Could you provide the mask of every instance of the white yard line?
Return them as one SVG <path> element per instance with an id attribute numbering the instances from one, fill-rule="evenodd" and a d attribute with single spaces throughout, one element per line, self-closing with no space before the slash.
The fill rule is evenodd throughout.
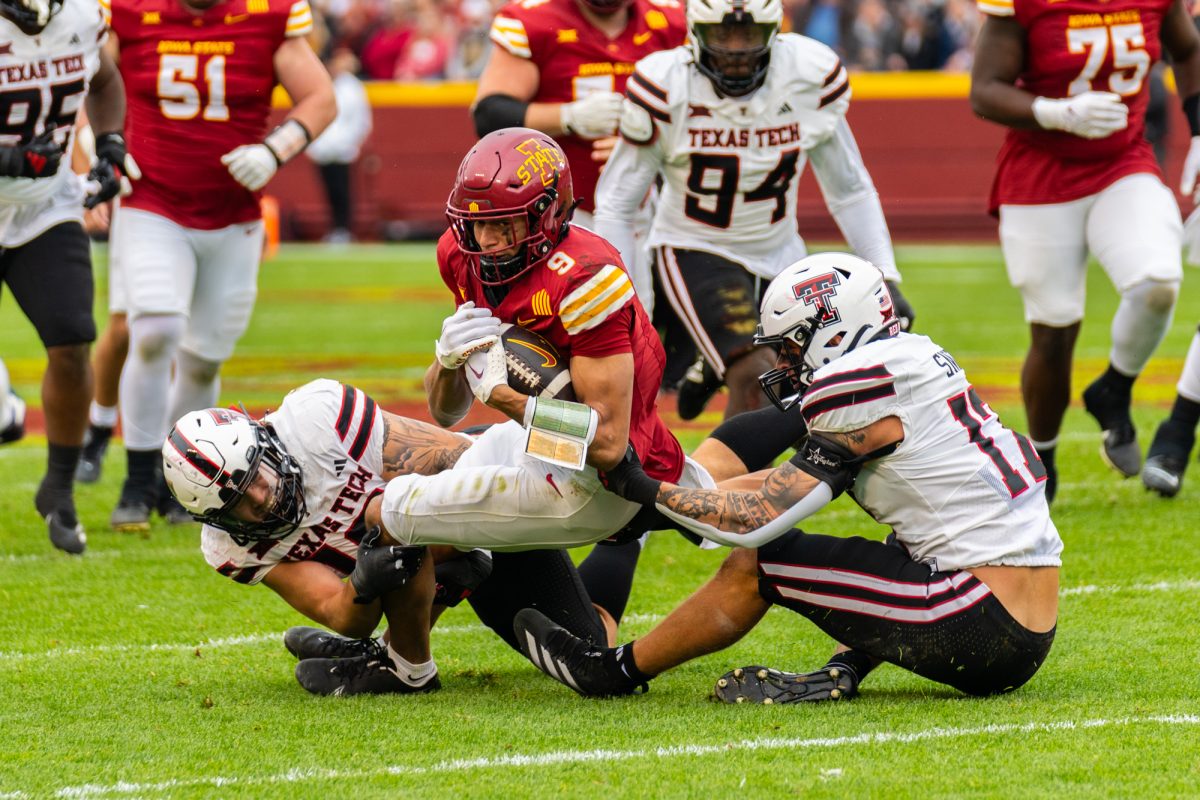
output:
<path id="1" fill-rule="evenodd" d="M 158 643 L 95 645 L 76 647 L 60 647 L 38 652 L 0 652 L 0 666 L 37 659 L 133 652 L 184 652 L 216 648 L 235 647 L 272 642 L 282 643 L 284 631 L 233 636 L 190 643 Z M 1151 593 L 1200 590 L 1200 580 L 1183 580 L 1127 585 L 1088 585 L 1060 588 L 1060 597 L 1099 595 L 1123 593 Z M 488 629 L 481 624 L 435 626 L 432 632 L 435 637 L 482 633 Z M 659 614 L 627 614 L 622 619 L 622 623 L 656 623 L 664 617 Z M 0 793 L 0 800 L 4 800 L 4 795 Z"/>
<path id="2" fill-rule="evenodd" d="M 621 762 L 646 758 L 668 759 L 714 755 L 740 751 L 827 749 L 844 746 L 903 744 L 925 741 L 1024 734 L 1071 732 L 1118 726 L 1200 726 L 1200 715 L 1162 715 L 1118 718 L 1001 724 L 964 728 L 932 728 L 911 732 L 875 731 L 850 736 L 819 738 L 789 738 L 777 737 L 703 744 L 680 744 L 629 750 L 569 750 L 443 761 L 427 766 L 400 764 L 386 765 L 364 770 L 342 770 L 331 768 L 305 768 L 267 775 L 233 776 L 211 776 L 151 782 L 122 781 L 109 784 L 86 784 L 63 787 L 54 794 L 61 798 L 88 798 L 169 793 L 196 787 L 228 787 L 287 786 L 315 781 L 350 780 L 463 773 L 500 768 L 542 767 L 566 764 Z M 4 794 L 0 797 L 19 798 L 28 796 L 19 791 Z"/>

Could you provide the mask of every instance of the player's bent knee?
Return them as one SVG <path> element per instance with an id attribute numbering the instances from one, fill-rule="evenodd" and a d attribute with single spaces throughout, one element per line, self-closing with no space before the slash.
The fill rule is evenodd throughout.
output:
<path id="1" fill-rule="evenodd" d="M 1122 291 L 1122 298 L 1128 298 L 1142 304 L 1149 312 L 1162 315 L 1170 313 L 1174 308 L 1178 299 L 1180 284 L 1180 280 L 1168 280 L 1148 279 L 1139 282 Z"/>
<path id="2" fill-rule="evenodd" d="M 130 350 L 144 361 L 152 361 L 174 353 L 182 339 L 186 324 L 185 318 L 179 315 L 167 314 L 142 315 L 130 323 Z"/>

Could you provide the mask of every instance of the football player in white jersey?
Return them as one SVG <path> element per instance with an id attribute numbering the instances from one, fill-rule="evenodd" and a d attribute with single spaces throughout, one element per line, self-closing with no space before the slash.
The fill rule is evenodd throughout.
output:
<path id="1" fill-rule="evenodd" d="M 807 252 L 796 225 L 797 186 L 806 162 L 811 162 L 828 206 L 851 248 L 883 269 L 906 327 L 913 313 L 895 288 L 900 279 L 879 198 L 845 118 L 850 96 L 849 78 L 836 54 L 822 43 L 796 34 L 779 33 L 783 15 L 781 0 L 689 0 L 687 7 L 689 44 L 642 58 L 627 84 L 618 142 L 597 187 L 595 230 L 618 247 L 626 264 L 634 263 L 633 219 L 644 196 L 660 175 L 663 186 L 648 241 L 654 251 L 657 285 L 710 369 L 706 381 L 693 373 L 680 389 L 680 415 L 687 420 L 697 415 L 722 382 L 731 390 L 725 417 L 763 405 L 756 377 L 771 365 L 773 353 L 753 343 L 757 304 L 764 284 Z M 634 276 L 640 296 L 651 292 L 651 277 Z"/>
<path id="2" fill-rule="evenodd" d="M 517 615 L 517 635 L 534 664 L 583 695 L 623 695 L 657 674 L 684 661 L 729 646 L 749 631 L 774 603 L 808 617 L 841 645 L 824 669 L 803 676 L 757 666 L 735 669 L 717 681 L 716 696 L 727 702 L 789 702 L 851 698 L 867 673 L 883 660 L 975 696 L 1004 692 L 1024 685 L 1044 662 L 1055 633 L 1061 543 L 1043 492 L 1046 473 L 1026 438 L 1004 427 L 977 395 L 953 357 L 928 338 L 901 332 L 881 272 L 870 263 L 845 253 L 811 255 L 784 270 L 765 291 L 758 341 L 780 347 L 778 367 L 761 376 L 763 389 L 779 407 L 797 406 L 810 431 L 789 463 L 747 479 L 736 489 L 684 489 L 645 478 L 633 456 L 609 474 L 610 488 L 635 501 L 650 505 L 700 535 L 735 548 L 718 573 L 647 636 L 621 648 L 601 650 L 570 635 L 534 610 Z M 887 542 L 813 535 L 793 527 L 847 490 L 868 514 L 894 531 Z M 776 431 L 759 428 L 760 439 Z"/>
<path id="3" fill-rule="evenodd" d="M 436 689 L 438 680 L 428 641 L 431 599 L 437 609 L 469 595 L 479 618 L 516 649 L 512 620 L 519 609 L 533 603 L 585 638 L 606 643 L 616 628 L 592 602 L 570 558 L 560 549 L 525 550 L 536 542 L 510 548 L 499 540 L 536 529 L 538 521 L 520 516 L 536 506 L 549 518 L 572 515 L 581 506 L 566 469 L 546 471 L 563 490 L 556 504 L 535 491 L 484 491 L 497 497 L 478 496 L 462 485 L 482 482 L 449 469 L 469 463 L 502 464 L 523 448 L 524 429 L 514 422 L 493 426 L 477 439 L 385 412 L 364 392 L 331 380 L 316 380 L 289 393 L 278 410 L 257 421 L 230 409 L 213 408 L 186 414 L 174 425 L 163 448 L 163 474 L 175 498 L 203 524 L 201 548 L 210 566 L 240 584 L 264 583 L 297 610 L 342 636 L 310 628 L 292 629 L 284 639 L 290 651 L 302 658 L 295 675 L 303 687 L 318 694 L 407 693 Z M 429 476 L 409 502 L 419 546 L 399 547 L 389 534 L 399 529 L 385 512 L 384 544 L 368 534 L 380 521 L 384 487 L 399 476 Z M 470 548 L 448 537 L 474 533 L 492 526 L 498 550 L 489 558 L 477 550 L 459 558 L 454 547 L 431 547 L 432 559 L 424 558 L 426 543 L 447 542 Z M 615 508 L 631 504 L 603 491 L 594 491 L 608 510 L 587 517 L 596 525 L 611 525 Z M 384 615 L 390 638 L 386 649 L 365 640 Z"/>
<path id="4" fill-rule="evenodd" d="M 85 550 L 86 536 L 77 518 L 73 496 L 74 473 L 87 423 L 88 399 L 92 393 L 88 349 L 96 334 L 92 311 L 93 289 L 89 242 L 82 226 L 84 206 L 92 208 L 118 194 L 123 173 L 135 177 L 122 136 L 125 114 L 125 89 L 110 57 L 101 50 L 107 31 L 97 3 L 86 0 L 0 0 L 0 278 L 36 329 L 46 349 L 48 362 L 41 389 L 48 445 L 48 468 L 33 500 L 55 547 L 77 555 Z M 76 115 L 85 100 L 96 137 L 96 161 L 84 182 L 70 170 L 69 157 Z"/>

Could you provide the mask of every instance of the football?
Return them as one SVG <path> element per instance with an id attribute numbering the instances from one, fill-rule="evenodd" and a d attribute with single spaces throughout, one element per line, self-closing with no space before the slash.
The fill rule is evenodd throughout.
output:
<path id="1" fill-rule="evenodd" d="M 568 368 L 553 345 L 537 333 L 513 324 L 503 324 L 502 329 L 502 343 L 504 347 L 509 387 L 527 395 L 555 399 L 574 401 L 575 397 Z"/>

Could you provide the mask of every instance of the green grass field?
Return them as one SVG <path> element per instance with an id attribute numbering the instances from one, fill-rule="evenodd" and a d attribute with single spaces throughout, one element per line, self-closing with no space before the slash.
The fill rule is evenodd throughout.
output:
<path id="1" fill-rule="evenodd" d="M 714 680 L 728 668 L 757 662 L 795 669 L 823 664 L 831 644 L 804 619 L 777 608 L 739 645 L 659 677 L 646 697 L 585 701 L 545 677 L 480 625 L 466 604 L 443 617 L 432 638 L 445 689 L 427 697 L 315 698 L 298 687 L 280 635 L 302 619 L 266 588 L 239 586 L 208 569 L 199 551 L 198 526 L 155 527 L 147 539 L 105 529 L 124 471 L 120 447 L 110 453 L 103 482 L 76 492 L 90 547 L 82 559 L 53 551 L 30 499 L 44 468 L 44 439 L 38 434 L 0 450 L 0 797 L 654 797 L 1193 797 L 1200 794 L 1200 663 L 1194 638 L 1200 613 L 1200 468 L 1173 502 L 1160 499 L 1101 465 L 1099 432 L 1076 401 L 1069 412 L 1059 457 L 1061 482 L 1054 517 L 1066 543 L 1059 634 L 1048 663 L 1030 684 L 1012 695 L 973 700 L 892 667 L 877 669 L 853 703 L 814 707 L 725 707 L 705 701 Z M 355 383 L 393 410 L 421 408 L 419 381 L 450 299 L 438 284 L 431 245 L 347 249 L 289 248 L 264 267 L 255 321 L 224 373 L 222 401 L 262 408 L 276 404 L 286 390 L 318 375 Z M 1016 378 L 1027 340 L 1018 297 L 1007 285 L 997 247 L 900 247 L 906 294 L 918 310 L 918 329 L 949 349 L 1009 426 L 1024 429 Z M 647 544 L 622 637 L 641 635 L 716 569 L 721 553 L 694 549 L 674 534 L 658 534 Z M 1173 398 L 1175 379 L 1200 311 L 1196 277 L 1189 274 L 1173 331 L 1135 390 L 1135 417 L 1145 446 Z M 44 358 L 32 329 L 8 296 L 0 304 L 0 349 L 18 390 L 35 407 Z M 1075 396 L 1104 366 L 1115 295 L 1096 269 L 1078 350 Z M 805 526 L 819 532 L 880 534 L 862 512 L 844 498 Z M 719 420 L 712 412 L 679 432 L 689 449 Z"/>

